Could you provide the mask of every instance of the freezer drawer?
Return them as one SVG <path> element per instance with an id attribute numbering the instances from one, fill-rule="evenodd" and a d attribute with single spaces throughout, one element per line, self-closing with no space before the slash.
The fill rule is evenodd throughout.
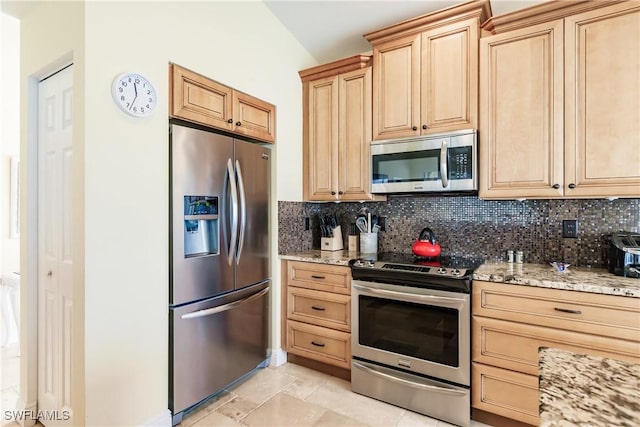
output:
<path id="1" fill-rule="evenodd" d="M 169 406 L 174 418 L 185 410 L 213 394 L 220 391 L 258 366 L 267 359 L 268 333 L 268 294 L 270 287 L 269 280 L 233 293 L 177 308 L 170 309 L 170 387 Z"/>

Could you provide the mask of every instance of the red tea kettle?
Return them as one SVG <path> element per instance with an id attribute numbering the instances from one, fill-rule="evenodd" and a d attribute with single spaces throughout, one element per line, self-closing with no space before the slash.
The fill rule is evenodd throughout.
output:
<path id="1" fill-rule="evenodd" d="M 436 241 L 435 236 L 433 232 L 430 228 L 424 228 L 421 232 L 418 239 L 413 243 L 412 247 L 412 251 L 414 255 L 421 257 L 436 257 L 440 255 L 441 251 L 441 247 Z"/>

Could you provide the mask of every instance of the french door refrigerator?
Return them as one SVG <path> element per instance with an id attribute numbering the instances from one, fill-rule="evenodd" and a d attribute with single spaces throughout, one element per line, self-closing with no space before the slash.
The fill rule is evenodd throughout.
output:
<path id="1" fill-rule="evenodd" d="M 268 223 L 270 150 L 260 145 L 172 122 L 170 128 L 170 272 L 169 315 L 170 344 L 169 353 L 169 403 L 174 425 L 181 421 L 185 411 L 223 389 L 258 367 L 266 366 L 268 339 L 270 272 Z"/>

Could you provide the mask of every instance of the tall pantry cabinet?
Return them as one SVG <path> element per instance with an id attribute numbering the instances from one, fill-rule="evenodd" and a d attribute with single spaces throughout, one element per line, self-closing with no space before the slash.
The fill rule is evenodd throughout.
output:
<path id="1" fill-rule="evenodd" d="M 496 35 L 482 38 L 480 44 L 480 130 L 482 137 L 480 148 L 481 175 L 480 176 L 480 198 L 555 198 L 640 197 L 640 37 L 640 2 L 590 2 L 550 2 L 515 13 L 492 18 L 483 27 Z"/>
<path id="2" fill-rule="evenodd" d="M 371 180 L 370 173 L 371 111 L 371 76 L 370 55 L 357 55 L 352 57 L 304 70 L 299 72 L 303 85 L 303 194 L 305 200 L 314 201 L 354 201 L 379 199 L 370 193 Z"/>

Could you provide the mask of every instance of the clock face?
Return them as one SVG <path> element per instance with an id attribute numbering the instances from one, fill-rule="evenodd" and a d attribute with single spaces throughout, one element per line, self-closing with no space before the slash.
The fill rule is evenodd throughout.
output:
<path id="1" fill-rule="evenodd" d="M 146 117 L 152 114 L 157 104 L 157 94 L 151 82 L 142 75 L 135 73 L 123 73 L 115 78 L 112 85 L 112 96 L 117 105 L 126 113 L 135 117 Z"/>

